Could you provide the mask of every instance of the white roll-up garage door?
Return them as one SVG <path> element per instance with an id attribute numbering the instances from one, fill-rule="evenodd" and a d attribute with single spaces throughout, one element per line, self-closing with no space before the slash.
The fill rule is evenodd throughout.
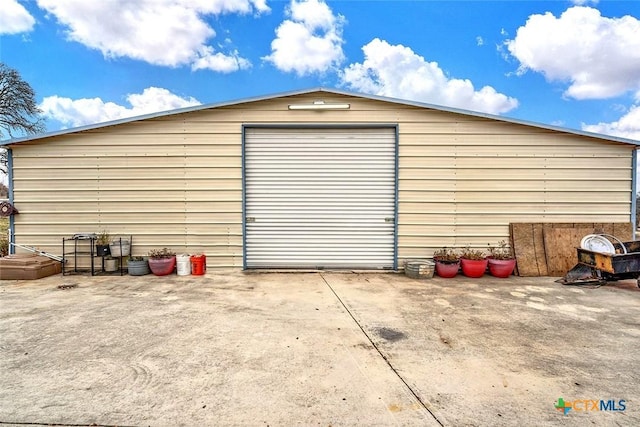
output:
<path id="1" fill-rule="evenodd" d="M 395 269 L 396 143 L 396 127 L 364 128 L 274 128 L 246 127 L 244 144 L 245 202 L 245 268 L 310 268 Z"/>

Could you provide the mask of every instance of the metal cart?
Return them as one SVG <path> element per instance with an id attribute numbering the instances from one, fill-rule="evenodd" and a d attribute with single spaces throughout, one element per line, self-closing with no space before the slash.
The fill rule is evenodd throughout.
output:
<path id="1" fill-rule="evenodd" d="M 629 242 L 620 242 L 614 244 L 615 254 L 604 253 L 596 252 L 582 248 L 577 248 L 578 264 L 570 270 L 560 283 L 567 284 L 597 283 L 604 284 L 609 281 L 614 281 L 635 278 L 639 288 L 640 286 L 640 241 L 633 241 Z"/>

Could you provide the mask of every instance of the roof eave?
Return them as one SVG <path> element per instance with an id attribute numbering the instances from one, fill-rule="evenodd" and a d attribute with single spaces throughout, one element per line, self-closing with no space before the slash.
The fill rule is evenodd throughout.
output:
<path id="1" fill-rule="evenodd" d="M 149 119 L 153 119 L 180 114 L 247 103 L 319 92 L 333 93 L 345 96 L 354 96 L 374 100 L 424 108 L 464 115 L 501 121 L 559 132 L 600 139 L 637 146 L 640 146 L 640 141 L 619 137 L 583 131 L 516 119 L 485 113 L 437 105 L 416 101 L 406 100 L 376 95 L 358 93 L 321 87 L 316 88 L 284 92 L 275 94 L 265 95 L 215 103 L 205 104 L 126 118 L 116 120 L 45 133 L 39 135 L 23 137 L 0 141 L 0 146 L 5 146 L 74 133 L 99 129 Z"/>
<path id="2" fill-rule="evenodd" d="M 427 108 L 440 111 L 495 120 L 549 130 L 559 132 L 573 134 L 581 136 L 590 137 L 639 146 L 640 146 L 640 141 L 621 137 L 584 131 L 530 121 L 505 117 L 497 115 L 462 109 L 432 104 L 416 101 L 392 98 L 377 95 L 363 94 L 357 94 L 331 89 L 322 89 L 323 91 L 336 93 L 346 95 L 354 95 L 369 99 L 395 103 L 423 108 Z"/>
<path id="3" fill-rule="evenodd" d="M 208 109 L 237 105 L 245 103 L 261 101 L 275 98 L 291 96 L 314 92 L 324 90 L 321 88 L 310 89 L 286 92 L 277 94 L 265 95 L 215 103 L 204 104 L 176 109 L 135 116 L 104 122 L 76 127 L 33 135 L 0 141 L 0 146 L 5 146 L 30 141 L 64 135 L 74 133 L 99 129 L 139 121 L 198 111 L 202 111 Z"/>

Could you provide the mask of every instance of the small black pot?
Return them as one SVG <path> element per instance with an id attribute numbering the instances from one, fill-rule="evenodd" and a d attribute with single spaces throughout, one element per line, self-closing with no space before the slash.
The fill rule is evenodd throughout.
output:
<path id="1" fill-rule="evenodd" d="M 110 255 L 110 249 L 109 245 L 96 245 L 96 255 L 99 256 L 105 256 Z"/>

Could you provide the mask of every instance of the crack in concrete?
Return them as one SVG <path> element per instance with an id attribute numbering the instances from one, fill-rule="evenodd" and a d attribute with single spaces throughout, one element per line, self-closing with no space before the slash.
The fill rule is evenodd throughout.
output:
<path id="1" fill-rule="evenodd" d="M 81 427 L 141 427 L 139 426 L 116 425 L 104 424 L 98 424 L 94 423 L 88 424 L 62 423 L 40 422 L 33 422 L 1 421 L 0 419 L 0 425 L 20 425 L 43 426 L 48 426 Z"/>
<path id="2" fill-rule="evenodd" d="M 348 314 L 359 328 L 376 351 L 389 367 L 396 376 L 404 385 L 417 401 L 433 418 L 439 425 L 444 427 L 444 425 L 429 408 L 416 392 L 395 368 L 381 350 L 364 328 L 349 309 L 334 289 L 326 279 L 322 273 L 318 273 L 324 282 L 331 291 Z"/>

